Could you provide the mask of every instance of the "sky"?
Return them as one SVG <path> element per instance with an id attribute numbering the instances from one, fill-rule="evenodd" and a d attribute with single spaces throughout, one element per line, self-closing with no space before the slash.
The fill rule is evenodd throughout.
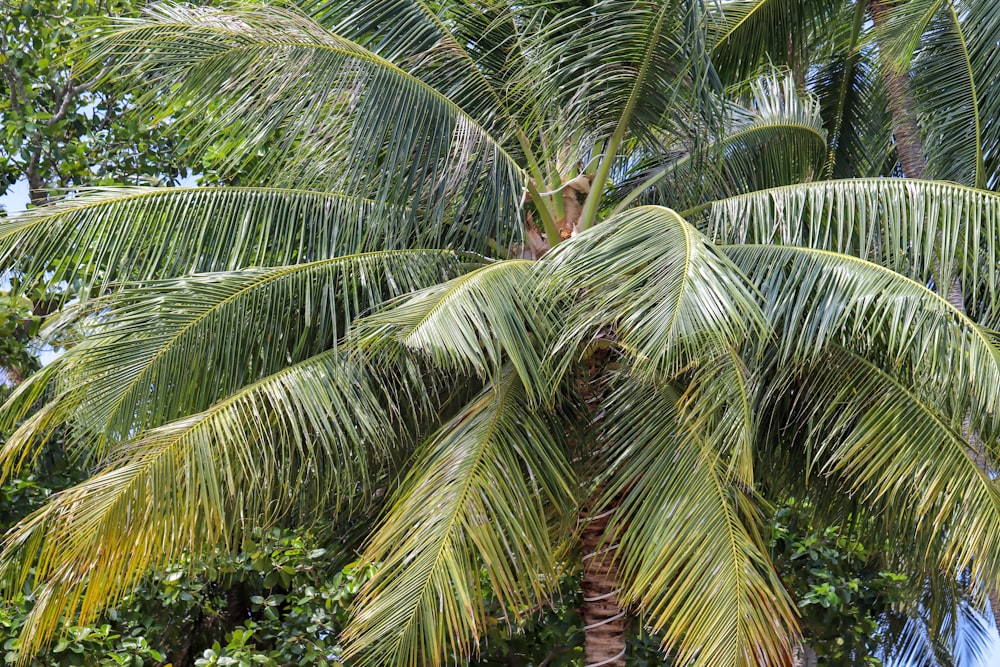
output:
<path id="1" fill-rule="evenodd" d="M 9 215 L 24 210 L 28 202 L 28 188 L 26 180 L 21 179 L 11 188 L 6 195 L 0 197 L 0 203 L 6 210 Z"/>

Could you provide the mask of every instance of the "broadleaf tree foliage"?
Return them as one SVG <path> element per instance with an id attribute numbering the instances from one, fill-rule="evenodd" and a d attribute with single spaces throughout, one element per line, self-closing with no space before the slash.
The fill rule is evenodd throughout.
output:
<path id="1" fill-rule="evenodd" d="M 95 88 L 97 72 L 84 75 L 74 69 L 74 41 L 85 21 L 111 13 L 136 13 L 141 3 L 122 0 L 4 0 L 0 5 L 0 123 L 3 139 L 0 143 L 0 194 L 7 194 L 10 186 L 21 180 L 27 187 L 31 204 L 38 205 L 70 188 L 99 184 L 156 182 L 174 184 L 186 171 L 177 158 L 178 136 L 159 131 L 151 114 L 134 113 L 131 92 L 125 89 Z"/>
<path id="2" fill-rule="evenodd" d="M 0 428 L 13 431 L 0 454 L 4 475 L 17 474 L 58 431 L 94 475 L 61 492 L 9 531 L 0 557 L 0 579 L 8 591 L 37 587 L 19 649 L 22 662 L 57 637 L 66 619 L 85 624 L 132 592 L 148 573 L 205 553 L 238 553 L 249 537 L 286 522 L 342 521 L 363 527 L 362 561 L 374 567 L 352 606 L 342 638 L 345 659 L 357 665 L 441 665 L 480 656 L 492 620 L 484 601 L 495 600 L 511 628 L 559 596 L 567 563 L 579 562 L 585 665 L 625 665 L 629 620 L 654 632 L 674 665 L 786 665 L 803 655 L 796 604 L 779 579 L 764 530 L 774 500 L 792 498 L 883 549 L 887 567 L 917 583 L 893 613 L 938 618 L 957 600 L 978 607 L 1000 584 L 1000 448 L 997 256 L 1000 197 L 994 193 L 994 100 L 978 82 L 990 69 L 995 20 L 987 2 L 818 3 L 793 0 L 527 3 L 399 0 L 308 1 L 298 5 L 237 2 L 220 8 L 168 2 L 150 4 L 140 16 L 94 22 L 78 41 L 77 72 L 100 87 L 135 89 L 134 107 L 184 136 L 183 150 L 211 171 L 214 187 L 93 189 L 0 223 L 0 262 L 19 283 L 70 285 L 63 307 L 40 331 L 69 342 L 66 354 L 19 386 L 3 406 Z M 844 177 L 916 175 L 904 163 L 903 120 L 962 149 L 923 151 L 928 174 L 967 183 Z M 965 66 L 963 105 L 947 105 L 926 85 Z M 930 620 L 890 649 L 916 656 L 918 641 L 946 629 Z M 912 89 L 899 90 L 899 68 L 917 67 Z"/>

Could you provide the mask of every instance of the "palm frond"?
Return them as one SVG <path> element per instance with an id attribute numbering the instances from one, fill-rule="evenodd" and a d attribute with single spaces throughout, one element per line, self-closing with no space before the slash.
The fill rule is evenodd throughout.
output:
<path id="1" fill-rule="evenodd" d="M 918 104 L 919 122 L 927 139 L 924 144 L 928 159 L 927 177 L 956 182 L 979 188 L 986 187 L 987 177 L 983 149 L 986 143 L 983 131 L 989 120 L 981 115 L 980 101 L 985 95 L 985 89 L 991 79 L 976 71 L 976 64 L 971 60 L 967 43 L 969 27 L 961 21 L 954 2 L 942 2 L 943 9 L 932 21 L 923 37 L 919 55 L 913 62 L 913 87 Z"/>
<path id="2" fill-rule="evenodd" d="M 933 278 L 937 286 L 950 286 L 957 278 L 966 297 L 966 309 L 975 320 L 994 329 L 1000 325 L 1000 268 L 994 260 L 1000 250 L 1000 195 L 947 183 L 904 179 L 859 179 L 797 185 L 746 194 L 713 202 L 704 229 L 709 238 L 721 243 L 777 244 L 820 249 L 856 256 L 884 266 L 923 284 Z"/>
<path id="3" fill-rule="evenodd" d="M 608 138 L 617 128 L 634 122 L 632 113 L 659 115 L 669 104 L 655 104 L 655 100 L 666 102 L 683 67 L 680 59 L 684 12 L 680 2 L 672 0 L 663 3 L 637 2 L 624 7 L 619 3 L 600 1 L 589 7 L 569 6 L 550 18 L 548 25 L 530 36 L 529 49 L 537 58 L 563 66 L 547 68 L 549 78 L 543 82 L 541 91 L 553 93 L 568 112 L 581 114 L 567 130 L 583 127 L 594 133 Z M 578 100 L 569 99 L 573 95 L 579 96 Z M 636 103 L 641 96 L 643 104 Z"/>
<path id="4" fill-rule="evenodd" d="M 151 568 L 174 562 L 183 553 L 201 553 L 211 548 L 237 549 L 245 532 L 298 512 L 298 520 L 308 520 L 327 509 L 358 507 L 370 503 L 374 484 L 388 459 L 405 441 L 393 426 L 396 397 L 387 384 L 357 361 L 333 350 L 288 368 L 245 388 L 207 410 L 151 430 L 118 447 L 103 469 L 86 481 L 54 496 L 49 503 L 14 528 L 6 537 L 0 574 L 6 591 L 20 591 L 30 573 L 41 590 L 25 631 L 22 650 L 29 653 L 45 644 L 57 630 L 60 620 L 79 614 L 79 623 L 86 624 L 132 589 Z"/>
<path id="5" fill-rule="evenodd" d="M 782 76 L 776 74 L 759 78 L 751 83 L 749 93 L 734 110 L 724 141 L 723 178 L 730 192 L 739 192 L 784 184 L 804 182 L 816 177 L 826 153 L 826 134 L 820 113 L 819 100 L 804 91 L 798 91 L 791 73 Z"/>
<path id="6" fill-rule="evenodd" d="M 527 407 L 522 383 L 509 369 L 494 387 L 488 387 L 421 448 L 390 509 L 365 551 L 365 559 L 381 564 L 375 577 L 361 593 L 345 635 L 348 655 L 358 655 L 361 665 L 434 666 L 469 658 L 478 648 L 478 639 L 485 629 L 484 588 L 487 582 L 506 610 L 516 613 L 550 598 L 558 589 L 557 564 L 549 528 L 549 511 L 575 513 L 573 472 L 565 456 L 561 428 L 550 423 L 544 414 Z"/>
<path id="7" fill-rule="evenodd" d="M 455 0 L 445 3 L 429 3 L 423 0 L 357 0 L 333 3 L 322 0 L 299 0 L 299 4 L 321 24 L 402 68 L 448 97 L 485 127 L 497 127 L 498 136 L 508 137 L 516 131 L 511 123 L 514 110 L 509 92 L 514 74 L 525 55 L 521 50 L 519 31 L 524 29 L 530 7 L 512 6 L 504 2 L 480 2 L 476 0 Z"/>
<path id="8" fill-rule="evenodd" d="M 761 316 L 756 296 L 736 267 L 693 227 L 671 210 L 658 207 L 643 207 L 629 210 L 565 242 L 542 260 L 542 287 L 552 303 L 573 295 L 576 301 L 563 316 L 552 359 L 560 375 L 585 352 L 585 346 L 602 337 L 614 341 L 634 362 L 637 373 L 647 376 L 671 377 L 697 359 L 714 358 L 720 350 L 739 349 L 746 338 L 765 334 L 767 327 Z"/>
<path id="9" fill-rule="evenodd" d="M 499 240 L 502 246 L 518 237 L 519 206 L 523 194 L 522 173 L 488 119 L 469 116 L 455 101 L 408 72 L 355 43 L 322 27 L 297 10 L 248 4 L 220 9 L 160 2 L 147 8 L 139 19 L 120 19 L 91 33 L 86 43 L 89 63 L 113 62 L 110 76 L 127 78 L 146 92 L 140 102 L 170 119 L 172 130 L 183 134 L 192 153 L 213 148 L 214 166 L 225 178 L 237 175 L 253 183 L 359 193 L 378 199 L 422 208 L 427 219 L 455 221 L 456 227 L 469 226 L 466 235 L 482 234 Z"/>
<path id="10" fill-rule="evenodd" d="M 760 290 L 764 300 L 764 311 L 776 331 L 781 362 L 809 361 L 820 357 L 829 344 L 841 344 L 863 354 L 878 353 L 889 368 L 911 368 L 912 377 L 948 398 L 952 405 L 948 413 L 959 422 L 970 413 L 973 427 L 985 434 L 997 433 L 998 417 L 995 407 L 1000 399 L 1000 353 L 996 334 L 974 323 L 946 300 L 923 285 L 881 266 L 850 256 L 807 248 L 755 245 L 723 246 L 723 250 Z"/>
<path id="11" fill-rule="evenodd" d="M 279 266 L 374 250 L 418 246 L 435 247 L 434 243 L 458 239 L 465 232 L 433 224 L 398 207 L 385 207 L 359 197 L 294 190 L 251 188 L 155 188 L 129 187 L 90 190 L 48 206 L 32 209 L 0 223 L 0 266 L 19 275 L 22 281 L 41 280 L 54 285 L 64 281 L 73 288 L 68 293 L 85 299 L 93 288 L 101 292 L 119 287 L 123 282 L 176 276 L 197 272 L 231 271 L 249 266 Z M 491 252 L 486 238 L 467 239 L 469 248 Z"/>
<path id="12" fill-rule="evenodd" d="M 755 489 L 755 461 L 759 423 L 758 404 L 763 387 L 756 371 L 748 365 L 736 349 L 722 350 L 718 357 L 707 360 L 691 371 L 687 387 L 676 402 L 679 419 L 689 431 L 699 433 L 705 444 L 726 457 L 729 464 L 726 477 L 738 483 L 745 489 Z"/>
<path id="13" fill-rule="evenodd" d="M 942 664 L 988 664 L 994 644 L 993 635 L 996 626 L 984 611 L 975 607 L 969 600 L 952 600 L 947 612 L 940 615 L 928 613 L 925 609 L 916 609 L 897 634 L 886 633 L 888 641 L 884 655 L 894 663 L 915 667 L 938 667 Z"/>
<path id="14" fill-rule="evenodd" d="M 842 481 L 847 490 L 880 510 L 891 547 L 905 558 L 929 561 L 947 572 L 970 571 L 976 584 L 988 590 L 1000 583 L 1000 491 L 988 471 L 984 471 L 976 452 L 962 434 L 961 421 L 940 410 L 941 398 L 918 384 L 910 386 L 881 367 L 838 345 L 809 366 L 798 399 L 804 440 L 812 445 L 818 468 Z"/>
<path id="15" fill-rule="evenodd" d="M 580 226 L 585 229 L 596 221 L 601 196 L 610 181 L 609 176 L 626 165 L 629 159 L 621 147 L 630 142 L 642 142 L 654 150 L 661 148 L 663 134 L 687 135 L 692 117 L 702 124 L 712 117 L 716 99 L 708 94 L 719 90 L 705 48 L 699 3 L 640 1 L 625 6 L 615 0 L 603 0 L 586 7 L 571 5 L 554 13 L 547 23 L 529 35 L 526 52 L 542 63 L 546 77 L 526 79 L 534 96 L 550 101 L 557 115 L 540 118 L 541 126 L 531 132 L 544 131 L 551 146 L 585 147 L 584 162 L 595 161 L 591 193 L 584 204 Z"/>
<path id="16" fill-rule="evenodd" d="M 618 562 L 622 589 L 619 597 L 627 604 L 636 604 L 647 624 L 664 636 L 664 647 L 679 664 L 743 667 L 752 665 L 785 664 L 790 658 L 796 624 L 795 610 L 763 548 L 757 526 L 761 518 L 728 471 L 727 455 L 709 446 L 701 433 L 682 422 L 674 397 L 655 388 L 628 381 L 608 402 L 605 435 L 613 462 L 605 495 L 610 506 L 618 502 L 609 528 L 618 540 L 613 556 Z"/>
<path id="17" fill-rule="evenodd" d="M 896 68 L 912 68 L 912 85 L 928 160 L 928 176 L 978 187 L 996 187 L 1000 174 L 998 170 L 998 146 L 1000 131 L 992 121 L 1000 103 L 989 93 L 991 84 L 1000 74 L 1000 59 L 996 54 L 996 36 L 1000 23 L 1000 13 L 995 3 L 982 0 L 959 2 L 935 0 L 913 0 L 892 8 L 883 27 L 886 56 Z"/>
<path id="18" fill-rule="evenodd" d="M 31 443 L 42 444 L 49 429 L 71 421 L 75 427 L 70 442 L 85 445 L 87 456 L 100 458 L 107 447 L 149 429 L 205 409 L 248 384 L 338 345 L 338 341 L 348 333 L 353 320 L 389 299 L 432 284 L 472 267 L 451 251 L 404 250 L 357 254 L 283 267 L 194 275 L 131 287 L 92 304 L 92 315 L 81 322 L 88 335 L 59 359 L 53 379 L 57 395 L 40 415 L 13 434 L 6 450 L 0 450 L 0 468 L 9 469 L 11 454 L 21 459 Z M 0 425 L 11 426 L 32 402 L 26 397 L 7 407 Z"/>
<path id="19" fill-rule="evenodd" d="M 828 30 L 831 23 L 837 16 L 836 10 L 839 3 L 834 0 L 726 0 L 709 4 L 712 10 L 709 37 L 714 61 L 725 81 L 730 82 L 746 80 L 763 66 L 772 64 L 795 65 L 790 59 L 804 52 L 804 46 L 811 35 Z"/>
<path id="20" fill-rule="evenodd" d="M 488 381 L 497 382 L 505 365 L 510 362 L 532 400 L 550 384 L 543 375 L 541 350 L 554 325 L 552 312 L 547 304 L 539 303 L 533 289 L 536 280 L 533 262 L 526 260 L 507 260 L 488 265 L 447 282 L 420 290 L 397 301 L 359 323 L 356 336 L 364 347 L 377 348 L 386 340 L 396 341 L 410 350 L 426 355 L 438 366 L 465 372 L 471 372 Z"/>
<path id="21" fill-rule="evenodd" d="M 679 210 L 694 206 L 708 199 L 718 199 L 737 193 L 808 181 L 816 177 L 826 156 L 825 131 L 818 101 L 798 91 L 790 75 L 773 72 L 749 83 L 745 94 L 731 99 L 726 106 L 727 114 L 719 136 L 711 139 L 700 150 L 704 156 L 685 151 L 674 153 L 655 151 L 645 155 L 632 153 L 628 171 L 619 178 L 612 199 L 621 199 L 614 212 L 622 211 L 632 202 L 669 204 Z"/>
<path id="22" fill-rule="evenodd" d="M 838 55 L 818 67 L 815 78 L 815 89 L 821 102 L 821 109 L 828 138 L 829 154 L 826 168 L 827 176 L 832 178 L 873 177 L 889 175 L 894 164 L 891 119 L 885 86 L 879 65 L 871 59 L 868 47 L 856 46 L 852 49 Z M 864 3 L 859 1 L 858 6 L 863 7 Z"/>

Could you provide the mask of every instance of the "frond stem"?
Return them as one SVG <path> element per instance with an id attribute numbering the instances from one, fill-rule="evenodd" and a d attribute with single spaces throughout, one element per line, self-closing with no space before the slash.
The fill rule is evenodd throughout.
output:
<path id="1" fill-rule="evenodd" d="M 976 165 L 973 185 L 978 188 L 984 187 L 985 181 L 985 170 L 982 134 L 978 95 L 975 78 L 973 74 L 970 53 L 953 0 L 948 0 L 947 3 L 959 45 L 962 51 L 963 63 L 968 79 L 970 90 L 970 100 L 972 104 L 972 116 L 974 124 L 976 155 Z"/>
<path id="2" fill-rule="evenodd" d="M 659 12 L 641 65 L 629 97 L 615 130 L 605 147 L 604 155 L 599 164 L 589 193 L 585 201 L 578 225 L 580 230 L 585 230 L 595 223 L 599 204 L 614 162 L 623 141 L 633 112 L 637 105 L 640 92 L 651 63 L 656 44 L 658 42 L 669 3 L 664 3 Z"/>
<path id="3" fill-rule="evenodd" d="M 532 198 L 536 203 L 536 209 L 541 217 L 550 248 L 555 247 L 561 240 L 558 227 L 551 211 L 547 205 L 544 197 L 538 190 L 533 179 L 527 179 L 527 185 L 528 191 Z"/>

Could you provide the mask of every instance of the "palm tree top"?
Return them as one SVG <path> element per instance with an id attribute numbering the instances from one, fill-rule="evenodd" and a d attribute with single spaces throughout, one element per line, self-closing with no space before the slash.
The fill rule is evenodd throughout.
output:
<path id="1" fill-rule="evenodd" d="M 982 188 L 994 181 L 993 126 L 980 119 L 997 101 L 974 94 L 974 135 L 952 158 L 927 150 L 928 174 L 964 182 L 884 178 L 899 171 L 878 59 L 902 63 L 903 21 L 919 5 L 932 14 L 913 43 L 954 46 L 948 24 L 963 37 L 972 78 L 991 67 L 963 12 L 904 2 L 882 32 L 868 35 L 867 3 L 686 2 L 496 3 L 346 0 L 274 5 L 240 2 L 220 8 L 163 2 L 138 16 L 95 23 L 82 39 L 81 68 L 108 68 L 104 85 L 122 85 L 225 184 L 194 188 L 112 188 L 87 191 L 0 223 L 0 259 L 20 283 L 68 286 L 49 328 L 73 342 L 64 355 L 20 386 L 0 411 L 3 474 L 19 470 L 57 428 L 95 471 L 93 478 L 60 494 L 8 534 L 0 559 L 0 580 L 13 591 L 31 580 L 39 592 L 19 659 L 51 640 L 65 618 L 92 619 L 149 573 L 186 553 L 236 548 L 247 531 L 277 523 L 355 519 L 372 525 L 360 550 L 379 571 L 360 596 L 344 636 L 348 655 L 362 665 L 438 665 L 475 656 L 490 618 L 484 600 L 489 590 L 511 624 L 555 595 L 561 571 L 577 563 L 585 585 L 657 632 L 678 665 L 788 665 L 798 640 L 795 607 L 772 566 L 760 529 L 772 500 L 801 491 L 831 500 L 831 512 L 861 503 L 866 525 L 908 570 L 933 579 L 964 568 L 984 590 L 1000 585 L 1000 496 L 995 483 L 1000 385 L 997 195 Z M 585 605 L 588 664 L 623 665 L 624 630 Z M 967 104 L 948 117 L 935 96 L 920 119 L 924 131 L 968 138 Z M 940 74 L 915 47 L 916 86 Z M 789 62 L 784 70 L 759 68 L 777 44 Z M 970 0 L 968 17 L 986 11 Z"/>

